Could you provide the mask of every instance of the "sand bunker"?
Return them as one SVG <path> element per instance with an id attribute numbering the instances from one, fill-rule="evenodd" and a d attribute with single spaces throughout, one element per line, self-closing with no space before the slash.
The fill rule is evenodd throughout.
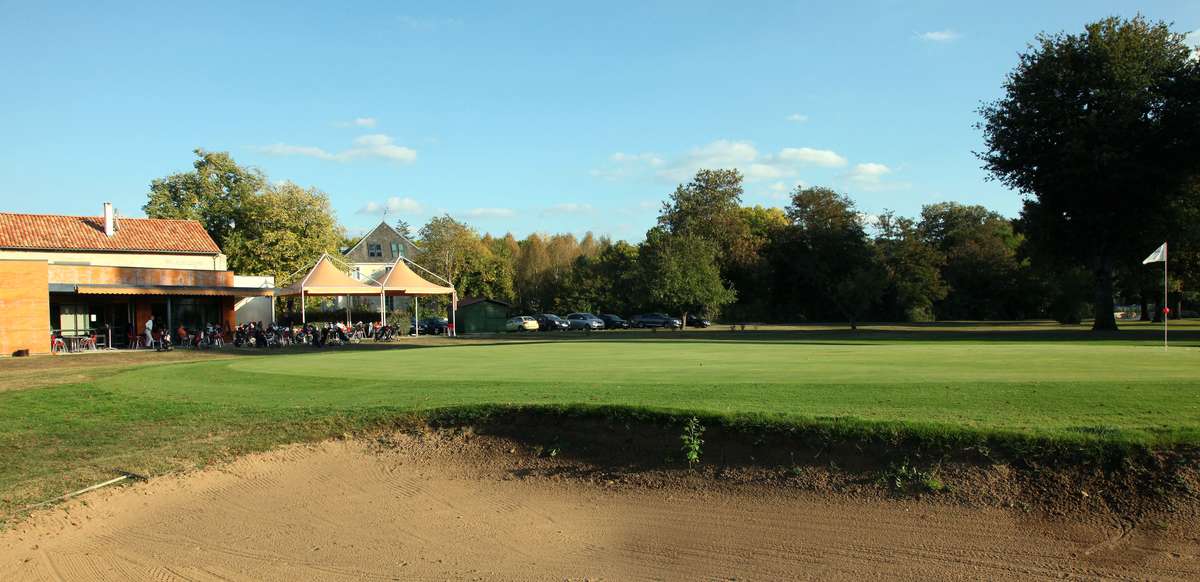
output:
<path id="1" fill-rule="evenodd" d="M 40 513 L 0 535 L 0 580 L 410 580 L 414 579 L 547 580 L 719 579 L 726 580 L 929 578 L 1019 579 L 1085 576 L 1200 579 L 1200 534 L 1173 525 L 1127 530 L 1101 524 L 1044 522 L 1014 511 L 962 508 L 923 502 L 831 498 L 761 486 L 648 488 L 556 477 L 554 467 L 505 448 L 472 454 L 468 448 L 414 440 L 410 445 L 384 450 L 370 442 L 332 442 L 251 456 L 222 467 L 90 494 L 68 505 Z"/>

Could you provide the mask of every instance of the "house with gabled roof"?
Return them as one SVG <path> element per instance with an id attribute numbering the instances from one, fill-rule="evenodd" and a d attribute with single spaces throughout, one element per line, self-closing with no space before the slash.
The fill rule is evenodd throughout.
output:
<path id="1" fill-rule="evenodd" d="M 343 260 L 349 266 L 351 276 L 362 281 L 382 280 L 391 266 L 399 257 L 412 258 L 420 248 L 414 242 L 386 221 L 382 222 L 366 234 L 352 247 L 343 251 Z"/>
<path id="2" fill-rule="evenodd" d="M 181 326 L 193 331 L 209 324 L 235 326 L 235 303 L 238 298 L 273 295 L 273 288 L 239 286 L 220 249 L 198 221 L 120 217 L 109 203 L 104 204 L 101 216 L 73 216 L 0 212 L 0 356 L 18 352 L 49 353 L 51 333 L 69 337 L 98 337 L 98 343 L 121 346 L 141 330 L 152 314 L 161 329 L 174 329 Z"/>

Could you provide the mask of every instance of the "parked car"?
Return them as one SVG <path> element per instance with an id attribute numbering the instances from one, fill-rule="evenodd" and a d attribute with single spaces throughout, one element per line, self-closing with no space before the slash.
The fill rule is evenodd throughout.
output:
<path id="1" fill-rule="evenodd" d="M 421 319 L 419 323 L 419 330 L 421 335 L 439 335 L 447 333 L 449 323 L 448 319 L 444 317 L 431 317 Z M 410 324 L 409 335 L 415 333 L 417 327 Z"/>
<path id="2" fill-rule="evenodd" d="M 686 325 L 689 327 L 706 328 L 712 325 L 711 320 L 694 314 L 689 314 L 686 318 Z"/>
<path id="3" fill-rule="evenodd" d="M 632 316 L 630 320 L 631 327 L 646 328 L 651 328 L 666 327 L 674 329 L 682 327 L 682 322 L 678 319 L 662 313 L 651 313 Z"/>
<path id="4" fill-rule="evenodd" d="M 630 325 L 628 321 L 615 314 L 602 314 L 598 317 L 604 322 L 606 329 L 626 329 L 630 327 Z"/>
<path id="5" fill-rule="evenodd" d="M 605 329 L 605 323 L 601 318 L 589 313 L 572 313 L 567 316 L 568 325 L 570 329 L 579 329 L 589 331 Z"/>
<path id="6" fill-rule="evenodd" d="M 518 332 L 519 331 L 537 331 L 539 327 L 538 321 L 532 317 L 528 316 L 517 316 L 506 321 L 505 327 L 506 331 Z"/>
<path id="7" fill-rule="evenodd" d="M 571 329 L 567 321 L 556 315 L 552 314 L 540 314 L 536 316 L 540 331 L 559 331 Z"/>

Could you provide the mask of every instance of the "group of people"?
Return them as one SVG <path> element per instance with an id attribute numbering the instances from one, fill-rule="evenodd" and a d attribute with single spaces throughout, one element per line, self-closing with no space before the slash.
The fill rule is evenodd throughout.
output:
<path id="1" fill-rule="evenodd" d="M 172 332 L 164 326 L 159 327 L 161 323 L 153 314 L 145 324 L 143 330 L 144 347 L 153 348 L 157 351 L 169 351 L 176 345 L 198 348 L 222 347 L 224 343 L 224 338 L 228 331 L 215 324 L 209 323 L 197 330 L 190 331 L 181 324 Z M 130 337 L 134 335 L 131 330 Z"/>
<path id="2" fill-rule="evenodd" d="M 144 327 L 144 346 L 160 351 L 169 350 L 174 346 L 185 346 L 199 348 L 222 347 L 228 337 L 235 347 L 282 347 L 297 344 L 319 347 L 352 343 L 364 340 L 387 341 L 396 336 L 396 329 L 390 325 L 384 325 L 379 322 L 367 323 L 307 323 L 297 326 L 276 323 L 250 322 L 239 325 L 231 330 L 211 323 L 198 330 L 189 330 L 181 324 L 173 332 L 160 326 L 159 320 L 151 315 Z"/>

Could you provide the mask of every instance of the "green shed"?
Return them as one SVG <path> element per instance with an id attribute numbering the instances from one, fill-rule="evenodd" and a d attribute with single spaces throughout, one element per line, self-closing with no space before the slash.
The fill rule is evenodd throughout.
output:
<path id="1" fill-rule="evenodd" d="M 502 301 L 486 298 L 465 298 L 458 303 L 458 309 L 456 315 L 456 332 L 462 334 L 497 332 L 505 332 L 505 324 L 509 316 L 510 304 Z"/>

